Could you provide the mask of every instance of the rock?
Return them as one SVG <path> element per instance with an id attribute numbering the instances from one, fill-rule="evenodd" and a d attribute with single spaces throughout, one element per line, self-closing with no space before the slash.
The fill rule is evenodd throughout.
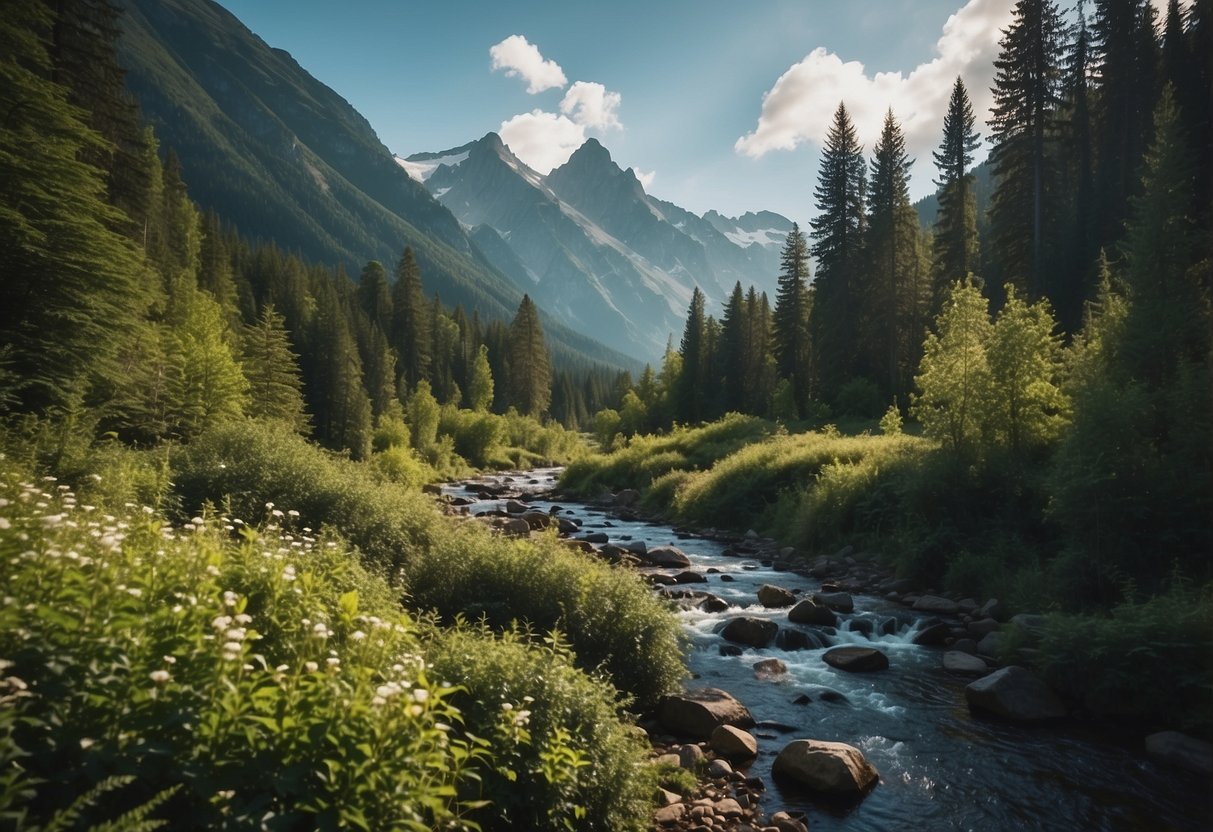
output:
<path id="1" fill-rule="evenodd" d="M 850 672 L 867 672 L 888 669 L 889 663 L 887 655 L 874 648 L 858 646 L 841 646 L 827 651 L 822 657 L 825 662 L 834 668 Z"/>
<path id="2" fill-rule="evenodd" d="M 779 754 L 772 767 L 773 774 L 791 779 L 807 787 L 814 792 L 841 797 L 860 797 L 877 782 L 879 775 L 875 768 L 867 761 L 859 750 L 847 744 L 808 739 L 791 741 Z"/>
<path id="3" fill-rule="evenodd" d="M 753 666 L 754 671 L 757 678 L 765 678 L 787 673 L 787 666 L 782 660 L 775 658 L 771 658 L 756 662 Z"/>
<path id="4" fill-rule="evenodd" d="M 586 542 L 594 544 L 604 544 L 609 542 L 609 537 L 607 533 L 598 531 L 600 532 L 591 532 L 583 535 L 580 539 Z"/>
<path id="5" fill-rule="evenodd" d="M 1197 739 L 1176 731 L 1164 731 L 1147 736 L 1145 740 L 1146 751 L 1149 756 L 1164 763 L 1188 770 L 1198 774 L 1213 775 L 1213 744 Z"/>
<path id="6" fill-rule="evenodd" d="M 1000 622 L 1006 622 L 1009 618 L 1009 611 L 1003 603 L 997 599 L 990 599 L 978 610 L 977 615 L 981 617 L 988 617 Z"/>
<path id="7" fill-rule="evenodd" d="M 643 540 L 626 541 L 622 546 L 624 549 L 638 556 L 644 556 L 648 551 L 647 543 Z"/>
<path id="8" fill-rule="evenodd" d="M 557 516 L 554 520 L 560 533 L 565 535 L 578 533 L 580 526 L 575 522 L 569 519 Z"/>
<path id="9" fill-rule="evenodd" d="M 981 639 L 977 645 L 977 650 L 978 654 L 994 658 L 998 657 L 1001 652 L 1002 644 L 1002 634 L 996 631 L 988 634 Z"/>
<path id="10" fill-rule="evenodd" d="M 975 655 L 977 652 L 977 642 L 970 638 L 962 638 L 956 640 L 952 645 L 952 650 Z"/>
<path id="11" fill-rule="evenodd" d="M 781 627 L 776 635 L 775 644 L 777 648 L 788 652 L 811 649 L 819 649 L 828 645 L 823 638 L 816 633 L 787 627 Z"/>
<path id="12" fill-rule="evenodd" d="M 653 819 L 655 824 L 661 826 L 672 826 L 681 821 L 688 811 L 688 808 L 685 803 L 677 803 L 657 810 L 654 814 Z"/>
<path id="13" fill-rule="evenodd" d="M 674 546 L 651 547 L 642 553 L 637 553 L 646 565 L 659 567 L 674 568 L 688 567 L 692 564 L 685 552 Z"/>
<path id="14" fill-rule="evenodd" d="M 503 522 L 501 527 L 504 533 L 510 536 L 523 537 L 529 535 L 531 528 L 527 522 L 520 518 L 513 518 Z"/>
<path id="15" fill-rule="evenodd" d="M 943 668 L 950 672 L 965 675 L 979 675 L 984 674 L 989 670 L 985 661 L 978 657 L 965 652 L 952 650 L 945 653 L 943 657 Z"/>
<path id="16" fill-rule="evenodd" d="M 530 506 L 527 505 L 516 500 L 508 500 L 505 504 L 505 511 L 510 514 L 522 514 L 530 510 Z"/>
<path id="17" fill-rule="evenodd" d="M 779 626 L 774 622 L 766 619 L 748 616 L 730 618 L 719 634 L 725 639 L 732 642 L 762 648 L 768 646 L 775 637 Z"/>
<path id="18" fill-rule="evenodd" d="M 854 604 L 852 596 L 848 593 L 844 592 L 820 592 L 813 595 L 812 600 L 836 612 L 849 613 L 853 612 L 854 608 Z"/>
<path id="19" fill-rule="evenodd" d="M 753 541 L 758 540 L 760 536 L 754 529 L 750 529 L 745 532 L 744 537 L 746 540 Z"/>
<path id="20" fill-rule="evenodd" d="M 712 731 L 709 742 L 712 749 L 716 754 L 729 759 L 746 759 L 756 756 L 758 751 L 757 740 L 748 732 L 731 725 L 719 725 Z"/>
<path id="21" fill-rule="evenodd" d="M 834 626 L 837 621 L 837 615 L 829 608 L 813 599 L 803 599 L 788 612 L 788 620 L 793 623 L 826 626 Z"/>
<path id="22" fill-rule="evenodd" d="M 679 767 L 693 771 L 704 759 L 704 752 L 698 745 L 692 744 L 688 744 L 680 747 L 678 751 L 679 761 Z"/>
<path id="23" fill-rule="evenodd" d="M 700 609 L 706 612 L 713 613 L 723 612 L 729 608 L 728 602 L 714 595 L 705 593 L 703 598 L 697 606 Z"/>
<path id="24" fill-rule="evenodd" d="M 765 584 L 758 589 L 757 596 L 759 601 L 765 608 L 779 608 L 792 606 L 795 602 L 795 595 L 787 589 L 769 584 Z"/>
<path id="25" fill-rule="evenodd" d="M 946 639 L 950 636 L 951 631 L 948 624 L 941 622 L 938 622 L 928 625 L 915 634 L 912 640 L 912 644 L 923 646 L 939 646 L 944 644 Z"/>
<path id="26" fill-rule="evenodd" d="M 733 769 L 727 760 L 721 759 L 712 760 L 708 765 L 707 772 L 708 777 L 712 779 L 727 778 L 733 773 Z"/>
<path id="27" fill-rule="evenodd" d="M 956 601 L 939 596 L 931 595 L 923 595 L 918 598 L 913 605 L 912 609 L 921 612 L 946 615 L 954 615 L 958 613 L 960 608 Z"/>
<path id="28" fill-rule="evenodd" d="M 663 788 L 659 788 L 657 802 L 662 806 L 670 806 L 682 802 L 682 796 L 674 792 L 669 791 Z"/>
<path id="29" fill-rule="evenodd" d="M 805 821 L 784 811 L 780 811 L 771 816 L 770 821 L 773 828 L 779 832 L 808 832 L 808 827 Z M 803 818 L 803 814 L 799 813 Z"/>
<path id="30" fill-rule="evenodd" d="M 991 632 L 995 632 L 999 630 L 1001 626 L 995 619 L 991 617 L 970 621 L 966 627 L 967 634 L 975 640 L 979 641 Z"/>
<path id="31" fill-rule="evenodd" d="M 740 646 L 733 644 L 721 644 L 719 647 L 719 654 L 722 656 L 739 656 L 744 652 Z"/>
<path id="32" fill-rule="evenodd" d="M 736 580 L 734 576 L 726 573 L 721 575 L 720 580 L 723 582 L 733 582 Z"/>
<path id="33" fill-rule="evenodd" d="M 1019 722 L 1034 722 L 1064 718 L 1068 713 L 1063 704 L 1044 682 L 1022 667 L 1012 665 L 994 672 L 968 685 L 965 690 L 966 700 L 971 711 L 982 712 Z"/>
<path id="34" fill-rule="evenodd" d="M 706 577 L 703 573 L 693 570 L 685 570 L 673 576 L 675 584 L 703 583 L 707 581 Z"/>
<path id="35" fill-rule="evenodd" d="M 553 524 L 553 521 L 550 515 L 536 511 L 530 510 L 522 514 L 521 519 L 527 522 L 532 530 L 537 530 L 544 529 Z"/>
<path id="36" fill-rule="evenodd" d="M 721 725 L 731 725 L 742 728 L 748 728 L 754 724 L 753 717 L 744 705 L 727 692 L 713 688 L 699 688 L 664 697 L 658 707 L 658 719 L 665 730 L 676 734 L 707 740 L 715 728 Z"/>
<path id="37" fill-rule="evenodd" d="M 614 500 L 615 504 L 624 507 L 630 507 L 634 505 L 639 501 L 640 497 L 639 493 L 633 489 L 624 489 L 614 495 Z"/>
<path id="38" fill-rule="evenodd" d="M 744 813 L 738 802 L 732 798 L 723 798 L 715 803 L 714 814 L 728 818 L 736 818 L 741 817 Z M 727 766 L 728 764 L 723 761 L 717 761 Z"/>

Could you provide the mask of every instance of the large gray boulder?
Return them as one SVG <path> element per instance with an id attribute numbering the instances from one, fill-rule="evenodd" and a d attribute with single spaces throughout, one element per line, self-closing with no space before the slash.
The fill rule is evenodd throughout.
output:
<path id="1" fill-rule="evenodd" d="M 859 646 L 842 646 L 833 648 L 823 654 L 822 659 L 828 664 L 834 668 L 850 672 L 869 672 L 887 669 L 890 665 L 886 654 L 874 648 Z"/>
<path id="2" fill-rule="evenodd" d="M 981 712 L 1018 722 L 1036 722 L 1064 718 L 1068 713 L 1065 706 L 1044 682 L 1024 668 L 1012 665 L 994 672 L 968 685 L 965 690 L 966 700 L 971 711 Z"/>
<path id="3" fill-rule="evenodd" d="M 846 613 L 850 613 L 854 611 L 854 602 L 852 596 L 846 592 L 821 592 L 813 594 L 812 599 L 816 602 L 837 612 Z"/>
<path id="4" fill-rule="evenodd" d="M 780 752 L 773 765 L 772 771 L 775 776 L 789 778 L 817 793 L 839 797 L 860 797 L 878 781 L 879 774 L 858 749 L 848 744 L 808 739 L 794 740 Z"/>
<path id="5" fill-rule="evenodd" d="M 793 623 L 821 626 L 835 626 L 837 622 L 837 615 L 829 608 L 813 599 L 804 599 L 795 605 L 788 613 L 788 620 Z"/>
<path id="6" fill-rule="evenodd" d="M 679 548 L 672 546 L 661 546 L 647 549 L 646 551 L 636 553 L 646 565 L 650 566 L 672 568 L 689 567 L 691 563 L 690 558 Z"/>
<path id="7" fill-rule="evenodd" d="M 720 633 L 723 638 L 731 642 L 761 648 L 768 646 L 775 637 L 779 626 L 773 621 L 748 615 L 729 619 Z"/>
<path id="8" fill-rule="evenodd" d="M 788 589 L 764 583 L 757 591 L 757 597 L 762 606 L 769 608 L 791 607 L 795 602 L 795 595 Z"/>
<path id="9" fill-rule="evenodd" d="M 754 723 L 753 717 L 744 705 L 727 692 L 713 688 L 699 688 L 664 697 L 658 705 L 658 719 L 664 729 L 676 735 L 708 740 L 714 731 L 719 725 L 731 725 L 741 728 L 751 727 Z"/>
<path id="10" fill-rule="evenodd" d="M 943 657 L 943 667 L 947 671 L 961 675 L 981 675 L 987 673 L 989 668 L 985 661 L 977 656 L 956 650 L 946 651 Z"/>

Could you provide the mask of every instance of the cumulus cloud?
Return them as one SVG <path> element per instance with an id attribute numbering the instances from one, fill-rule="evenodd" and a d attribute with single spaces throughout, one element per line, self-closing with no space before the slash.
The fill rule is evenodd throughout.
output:
<path id="1" fill-rule="evenodd" d="M 1011 22 L 1011 4 L 1003 0 L 971 0 L 948 19 L 936 44 L 937 57 L 904 75 L 899 72 L 868 73 L 861 62 L 844 60 L 821 46 L 787 70 L 764 96 L 757 128 L 736 141 L 735 151 L 756 158 L 774 150 L 791 150 L 806 140 L 822 144 L 839 101 L 844 102 L 856 126 L 860 141 L 870 148 L 878 135 L 885 111 L 891 107 L 902 126 L 911 155 L 929 162 L 931 150 L 939 144 L 944 114 L 955 76 L 963 79 L 979 122 L 987 117 L 992 100 L 990 92 L 1001 30 Z"/>
<path id="2" fill-rule="evenodd" d="M 517 115 L 502 123 L 499 132 L 503 141 L 517 157 L 534 170 L 542 174 L 547 174 L 554 168 L 564 163 L 586 139 L 585 127 L 570 120 L 567 116 L 536 109 L 530 112 Z"/>
<path id="3" fill-rule="evenodd" d="M 538 48 L 521 35 L 512 35 L 489 48 L 493 71 L 503 69 L 508 77 L 520 77 L 528 83 L 527 93 L 536 94 L 551 88 L 563 88 L 567 82 L 564 72 L 556 62 L 544 59 Z"/>
<path id="4" fill-rule="evenodd" d="M 560 104 L 560 111 L 577 123 L 589 128 L 603 130 L 622 127 L 618 119 L 618 111 L 621 101 L 621 95 L 617 92 L 608 92 L 604 85 L 594 82 L 577 81 L 570 87 Z"/>

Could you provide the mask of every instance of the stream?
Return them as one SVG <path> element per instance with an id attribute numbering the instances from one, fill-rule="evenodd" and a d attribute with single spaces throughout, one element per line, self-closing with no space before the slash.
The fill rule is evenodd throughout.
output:
<path id="1" fill-rule="evenodd" d="M 755 595 L 761 584 L 772 584 L 805 594 L 820 590 L 818 581 L 789 572 L 776 572 L 755 560 L 725 555 L 725 543 L 678 533 L 668 525 L 620 519 L 601 509 L 563 500 L 556 504 L 541 496 L 555 486 L 558 468 L 484 478 L 479 483 L 506 483 L 530 505 L 546 513 L 558 504 L 564 516 L 581 522 L 583 532 L 606 532 L 614 544 L 643 539 L 649 546 L 674 545 L 685 551 L 708 580 L 685 588 L 710 592 L 729 603 L 729 610 L 717 613 L 686 609 L 677 613 L 690 639 L 687 667 L 696 678 L 687 685 L 726 689 L 748 707 L 759 725 L 751 730 L 759 741 L 759 756 L 744 769 L 767 784 L 761 807 L 768 815 L 780 810 L 803 811 L 812 830 L 882 831 L 889 830 L 1207 830 L 1213 828 L 1209 781 L 1196 775 L 1162 766 L 1146 758 L 1138 736 L 1118 738 L 1083 724 L 1027 727 L 969 715 L 963 688 L 973 677 L 957 677 L 942 669 L 943 649 L 913 645 L 912 638 L 925 617 L 875 595 L 854 595 L 855 613 L 844 616 L 830 646 L 852 643 L 876 647 L 888 655 L 890 668 L 872 673 L 849 673 L 826 666 L 821 657 L 826 649 L 791 650 L 742 648 L 741 655 L 721 655 L 724 640 L 714 632 L 728 618 L 741 615 L 769 618 L 786 624 L 787 609 L 763 609 Z M 775 755 L 790 741 L 803 738 L 844 742 L 858 747 L 881 774 L 879 784 L 858 804 L 847 807 L 822 805 L 770 776 Z M 462 482 L 443 487 L 447 495 L 474 499 L 470 513 L 502 508 L 505 500 L 482 500 Z M 787 664 L 787 673 L 764 679 L 755 678 L 754 662 L 775 657 Z M 853 629 L 857 620 L 885 622 L 896 620 L 896 632 L 867 636 Z M 805 705 L 792 702 L 804 693 L 811 701 Z"/>

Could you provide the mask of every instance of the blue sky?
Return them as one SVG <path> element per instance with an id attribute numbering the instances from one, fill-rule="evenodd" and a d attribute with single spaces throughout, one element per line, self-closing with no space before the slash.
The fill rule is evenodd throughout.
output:
<path id="1" fill-rule="evenodd" d="M 350 101 L 370 122 L 385 145 L 400 155 L 449 148 L 498 130 L 525 161 L 540 169 L 570 152 L 583 137 L 598 137 L 622 167 L 635 167 L 653 194 L 700 213 L 712 207 L 731 216 L 750 210 L 772 209 L 804 224 L 816 212 L 812 202 L 821 139 L 839 99 L 856 113 L 863 143 L 870 148 L 880 116 L 889 105 L 905 123 L 911 152 L 917 156 L 912 191 L 916 197 L 931 191 L 930 150 L 938 143 L 946 97 L 957 73 L 963 75 L 982 120 L 999 30 L 1008 20 L 1012 0 L 879 0 L 869 2 L 658 0 L 603 3 L 473 2 L 418 3 L 399 0 L 219 0 L 267 43 L 290 52 L 306 70 Z M 497 70 L 489 51 L 502 42 Z"/>

